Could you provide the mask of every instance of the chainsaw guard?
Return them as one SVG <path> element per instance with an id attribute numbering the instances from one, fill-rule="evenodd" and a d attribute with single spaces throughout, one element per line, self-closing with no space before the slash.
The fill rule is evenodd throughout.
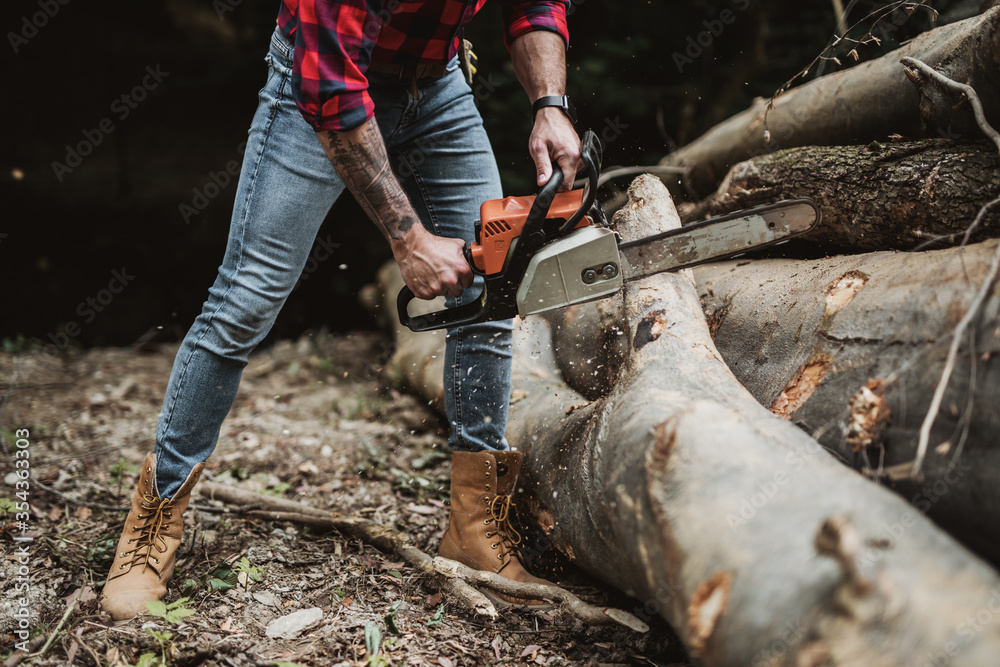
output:
<path id="1" fill-rule="evenodd" d="M 623 276 L 616 235 L 613 231 L 602 227 L 588 226 L 573 231 L 565 237 L 549 244 L 532 256 L 518 290 L 516 300 L 518 313 L 521 317 L 561 307 L 607 297 L 617 292 L 623 286 Z"/>

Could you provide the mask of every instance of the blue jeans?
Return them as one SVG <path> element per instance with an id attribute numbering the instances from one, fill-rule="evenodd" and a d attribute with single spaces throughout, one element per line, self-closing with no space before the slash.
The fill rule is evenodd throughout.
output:
<path id="1" fill-rule="evenodd" d="M 224 260 L 203 309 L 186 336 L 176 356 L 156 432 L 157 482 L 160 497 L 172 497 L 195 465 L 207 459 L 216 445 L 222 421 L 232 406 L 249 353 L 265 338 L 303 269 L 320 226 L 332 205 L 345 188 L 322 148 L 320 142 L 295 105 L 290 87 L 293 46 L 276 30 L 267 56 L 268 74 L 249 133 Z M 417 99 L 393 76 L 373 73 L 368 77 L 378 123 L 394 169 L 424 225 L 434 234 L 472 240 L 480 203 L 502 196 L 496 163 L 471 92 L 455 59 L 443 79 L 421 79 Z M 511 374 L 511 322 L 506 321 L 456 327 L 447 333 L 444 386 L 451 447 L 462 450 L 507 449 L 505 433 Z M 458 299 L 449 299 L 449 307 L 478 295 L 480 282 Z"/>

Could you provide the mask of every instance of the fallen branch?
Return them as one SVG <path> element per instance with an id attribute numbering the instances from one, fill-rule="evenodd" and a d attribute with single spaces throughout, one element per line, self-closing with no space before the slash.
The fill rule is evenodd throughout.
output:
<path id="1" fill-rule="evenodd" d="M 417 571 L 438 581 L 443 589 L 473 613 L 496 620 L 498 615 L 494 606 L 484 595 L 469 584 L 470 580 L 496 591 L 522 598 L 540 598 L 558 601 L 567 613 L 586 624 L 619 624 L 639 632 L 648 632 L 648 626 L 637 618 L 623 611 L 589 605 L 567 591 L 557 587 L 513 581 L 490 572 L 478 572 L 453 561 L 432 557 L 410 544 L 407 536 L 366 519 L 351 517 L 340 517 L 295 501 L 268 496 L 209 481 L 202 481 L 197 488 L 203 497 L 246 507 L 260 508 L 235 512 L 242 517 L 291 522 L 318 528 L 334 529 L 402 559 Z"/>
<path id="2" fill-rule="evenodd" d="M 893 133 L 912 138 L 938 136 L 941 130 L 964 136 L 975 131 L 972 115 L 956 114 L 940 95 L 920 95 L 899 65 L 902 57 L 915 57 L 982 91 L 985 115 L 993 120 L 1000 112 L 1000 97 L 984 93 L 998 89 L 1000 78 L 996 64 L 1000 54 L 1000 10 L 994 8 L 979 16 L 930 30 L 882 57 L 809 81 L 778 96 L 772 102 L 758 98 L 749 108 L 708 130 L 705 134 L 660 160 L 662 165 L 690 168 L 690 185 L 703 195 L 714 189 L 732 166 L 756 155 L 802 146 L 860 144 L 884 140 Z M 947 116 L 949 124 L 939 124 Z"/>
<path id="3" fill-rule="evenodd" d="M 953 330 L 945 367 L 934 393 L 930 407 L 927 412 L 921 426 L 917 450 L 909 475 L 913 479 L 919 478 L 929 444 L 930 433 L 938 413 L 953 370 L 962 338 L 971 321 L 979 311 L 1000 268 L 1000 247 L 998 247 L 988 273 L 967 312 Z M 963 94 L 972 106 L 976 121 L 980 129 L 997 147 L 1000 153 L 1000 134 L 987 122 L 980 99 L 973 87 L 955 81 L 935 70 L 920 60 L 910 57 L 903 57 L 901 61 L 908 76 L 915 81 L 919 78 L 916 71 L 933 79 L 951 90 Z M 984 215 L 991 202 L 983 206 L 966 235 L 966 243 L 973 228 Z"/>
<path id="4" fill-rule="evenodd" d="M 482 593 L 463 581 L 443 579 L 438 576 L 431 557 L 410 544 L 406 536 L 366 519 L 335 516 L 328 512 L 286 499 L 272 497 L 204 480 L 197 487 L 200 494 L 207 498 L 241 506 L 256 507 L 262 509 L 233 512 L 241 516 L 280 521 L 288 521 L 319 528 L 333 529 L 371 545 L 386 553 L 394 554 L 419 572 L 441 581 L 442 588 L 463 607 L 475 614 L 496 620 L 498 615 L 494 606 Z"/>
<path id="5" fill-rule="evenodd" d="M 578 619 L 589 625 L 599 625 L 613 623 L 619 624 L 638 632 L 644 633 L 649 631 L 649 626 L 638 618 L 622 610 L 589 605 L 564 589 L 555 586 L 516 581 L 502 577 L 492 572 L 475 570 L 456 561 L 436 556 L 434 560 L 435 570 L 444 577 L 451 579 L 457 578 L 477 583 L 493 590 L 513 597 L 543 599 L 560 602 L 565 610 Z"/>

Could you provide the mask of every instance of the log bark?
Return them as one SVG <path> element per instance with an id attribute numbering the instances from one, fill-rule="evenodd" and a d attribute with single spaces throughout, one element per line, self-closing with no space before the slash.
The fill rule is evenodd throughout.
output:
<path id="1" fill-rule="evenodd" d="M 936 238 L 948 245 L 959 242 L 983 205 L 1000 193 L 1000 159 L 994 146 L 986 141 L 959 144 L 940 140 L 829 147 L 813 146 L 795 148 L 753 158 L 733 167 L 715 194 L 689 216 L 692 220 L 704 214 L 717 215 L 787 198 L 808 197 L 816 201 L 822 212 L 822 222 L 801 241 L 831 250 L 869 251 L 913 248 Z M 987 214 L 972 240 L 1000 235 L 1000 210 Z"/>
<path id="2" fill-rule="evenodd" d="M 392 382 L 409 387 L 424 398 L 440 413 L 444 413 L 444 390 L 443 385 L 445 332 L 441 330 L 421 333 L 414 333 L 400 323 L 396 308 L 396 297 L 404 284 L 397 265 L 390 260 L 381 268 L 376 279 L 381 300 L 378 317 L 384 322 L 388 322 L 396 343 L 395 351 L 387 366 L 386 373 Z M 415 300 L 410 307 L 413 315 L 437 311 L 445 307 L 444 298 L 429 301 Z M 367 296 L 371 306 L 374 298 Z"/>
<path id="3" fill-rule="evenodd" d="M 884 252 L 811 260 L 759 260 L 749 264 L 732 261 L 697 268 L 695 274 L 719 351 L 738 380 L 761 402 L 813 434 L 843 461 L 857 468 L 902 465 L 914 459 L 918 432 L 944 365 L 948 341 L 941 343 L 968 309 L 999 244 L 993 240 L 967 247 L 909 254 Z M 995 283 L 962 348 L 932 434 L 932 451 L 923 466 L 923 481 L 900 481 L 894 485 L 903 496 L 981 554 L 1000 564 L 1000 489 L 995 482 L 1000 465 L 1000 409 L 1000 283 Z M 853 400 L 868 386 L 867 408 Z"/>
<path id="4" fill-rule="evenodd" d="M 732 166 L 753 156 L 799 146 L 860 144 L 887 139 L 892 133 L 913 137 L 961 136 L 966 138 L 979 136 L 975 121 L 967 106 L 962 114 L 955 111 L 956 97 L 930 82 L 918 89 L 908 78 L 899 62 L 905 56 L 917 58 L 954 79 L 971 85 L 980 95 L 988 118 L 995 127 L 1000 119 L 1000 8 L 992 8 L 980 16 L 930 30 L 885 56 L 808 82 L 779 96 L 769 112 L 767 100 L 758 98 L 750 108 L 717 125 L 691 143 L 665 157 L 660 164 L 689 168 L 689 184 L 704 196 L 711 192 Z"/>
<path id="5" fill-rule="evenodd" d="M 542 318 L 530 318 L 516 329 L 515 386 L 507 438 L 525 453 L 524 486 L 528 508 L 554 545 L 587 571 L 643 601 L 638 610 L 667 618 L 700 664 L 822 664 L 879 665 L 920 664 L 948 648 L 958 652 L 951 664 L 986 665 L 1000 650 L 1000 623 L 950 645 L 964 619 L 986 606 L 1000 587 L 998 575 L 897 497 L 839 464 L 801 430 L 765 409 L 736 381 L 713 345 L 690 274 L 663 275 L 630 284 L 625 292 L 627 354 L 610 394 L 591 402 L 563 383 L 553 352 L 549 327 Z M 659 230 L 664 219 L 677 219 L 665 191 L 656 179 L 644 176 L 632 187 L 628 218 L 618 221 L 624 235 L 642 236 Z"/>

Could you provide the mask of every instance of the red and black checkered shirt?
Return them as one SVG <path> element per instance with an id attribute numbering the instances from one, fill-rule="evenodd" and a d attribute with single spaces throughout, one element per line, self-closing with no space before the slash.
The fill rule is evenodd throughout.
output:
<path id="1" fill-rule="evenodd" d="M 446 63 L 458 53 L 461 30 L 487 1 L 485 0 L 284 0 L 277 20 L 281 31 L 294 44 L 293 93 L 303 116 L 317 130 L 350 130 L 364 123 L 374 113 L 374 104 L 367 91 L 366 70 L 371 62 L 407 65 Z M 568 43 L 566 8 L 569 0 L 501 0 L 504 23 L 504 40 L 508 47 L 514 39 L 534 30 L 558 32 Z"/>

